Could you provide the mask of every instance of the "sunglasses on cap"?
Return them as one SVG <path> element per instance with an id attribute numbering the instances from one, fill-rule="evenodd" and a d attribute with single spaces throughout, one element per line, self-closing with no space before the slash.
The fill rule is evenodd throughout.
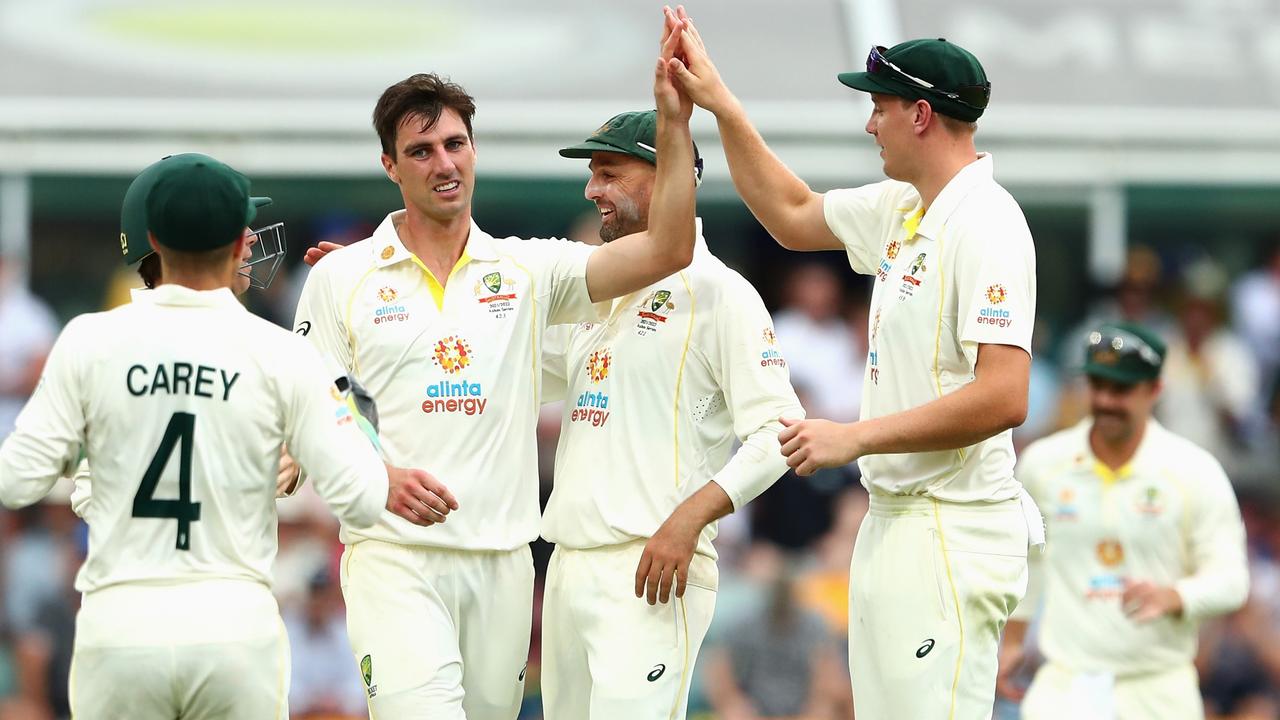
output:
<path id="1" fill-rule="evenodd" d="M 1088 337 L 1088 347 L 1087 351 L 1090 358 L 1095 360 L 1104 355 L 1110 354 L 1117 359 L 1125 357 L 1136 356 L 1149 366 L 1158 370 L 1162 364 L 1161 357 L 1148 343 L 1132 333 L 1114 329 L 1107 329 L 1106 333 L 1099 331 L 1092 331 Z"/>
<path id="2" fill-rule="evenodd" d="M 972 108 L 982 110 L 987 107 L 990 97 L 990 83 L 973 86 L 963 86 L 954 90 L 947 90 L 940 88 L 929 82 L 906 72 L 885 57 L 886 46 L 872 46 L 866 61 L 866 69 L 869 74 L 876 75 L 888 74 Z"/>

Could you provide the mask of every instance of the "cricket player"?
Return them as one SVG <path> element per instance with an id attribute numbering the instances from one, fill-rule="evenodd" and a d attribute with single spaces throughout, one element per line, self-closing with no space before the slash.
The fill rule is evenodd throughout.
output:
<path id="1" fill-rule="evenodd" d="M 537 537 L 539 519 L 535 435 L 541 393 L 543 334 L 548 325 L 599 320 L 598 303 L 637 291 L 689 265 L 694 247 L 694 159 L 688 121 L 692 105 L 681 101 L 665 70 L 680 33 L 667 33 L 655 73 L 657 168 L 647 232 L 631 234 L 599 249 L 567 241 L 491 237 L 471 219 L 477 152 L 470 127 L 475 103 L 462 87 L 430 74 L 415 75 L 386 89 L 373 112 L 386 175 L 399 186 L 406 209 L 391 213 L 369 238 L 335 251 L 317 261 L 304 286 L 295 326 L 342 370 L 357 373 L 378 404 L 383 446 L 391 462 L 423 466 L 450 487 L 465 510 L 443 525 L 423 529 L 386 513 L 372 529 L 344 525 L 341 575 L 351 643 L 374 718 L 512 720 L 520 708 L 530 637 L 534 572 L 528 544 Z"/>
<path id="2" fill-rule="evenodd" d="M 87 719 L 287 718 L 288 645 L 270 587 L 270 566 L 276 551 L 275 480 L 280 445 L 286 439 L 305 467 L 313 468 L 317 491 L 347 525 L 365 527 L 376 521 L 385 506 L 423 525 L 441 521 L 457 501 L 424 473 L 385 467 L 355 425 L 315 350 L 300 338 L 246 312 L 230 292 L 246 243 L 243 229 L 255 216 L 247 178 L 209 157 L 190 157 L 165 164 L 145 198 L 148 238 L 161 261 L 163 283 L 122 308 L 72 319 L 54 346 L 39 385 L 0 451 L 0 503 L 13 509 L 39 501 L 84 447 L 94 470 L 94 496 L 88 510 L 89 550 L 75 586 L 82 592 L 69 693 L 74 716 Z"/>
<path id="3" fill-rule="evenodd" d="M 880 147 L 887 181 L 857 188 L 815 193 L 772 154 L 714 68 L 698 31 L 681 11 L 668 15 L 668 25 L 684 21 L 681 52 L 670 64 L 682 88 L 716 117 L 735 187 L 755 216 L 782 246 L 801 251 L 844 250 L 854 271 L 876 276 L 869 311 L 869 353 L 858 423 L 784 419 L 780 449 L 800 475 L 858 460 L 872 505 L 855 544 L 850 583 L 850 664 L 856 715 L 871 718 L 987 718 L 992 711 L 1000 630 L 1025 591 L 1028 540 L 1039 541 L 1044 531 L 1037 511 L 1015 478 L 1011 431 L 1026 415 L 1036 283 L 1033 242 L 1020 207 L 993 178 L 993 158 L 975 151 L 973 131 L 988 102 L 990 86 L 979 60 L 959 46 L 941 39 L 912 40 L 890 48 L 872 47 L 864 71 L 839 74 L 842 84 L 871 93 L 873 109 L 865 129 Z"/>
<path id="4" fill-rule="evenodd" d="M 1071 719 L 1178 720 L 1204 717 L 1194 662 L 1200 620 L 1240 608 L 1248 594 L 1248 574 L 1244 526 L 1232 487 L 1219 462 L 1205 450 L 1163 428 L 1150 415 L 1161 391 L 1160 374 L 1166 347 L 1155 332 L 1131 322 L 1099 326 L 1088 338 L 1084 369 L 1088 379 L 1091 416 L 1075 426 L 1030 444 L 1020 456 L 1017 475 L 1047 513 L 1051 542 L 1043 558 L 1034 560 L 1029 594 L 1007 626 L 1002 648 L 1001 692 L 1016 697 L 1006 680 L 1019 666 L 1027 624 L 1044 595 L 1039 647 L 1046 657 L 1022 703 L 1022 717 L 1031 720 Z"/>
<path id="5" fill-rule="evenodd" d="M 136 300 L 139 293 L 155 288 L 163 282 L 160 260 L 147 240 L 146 198 L 155 182 L 171 164 L 197 160 L 214 161 L 203 154 L 186 153 L 166 156 L 141 171 L 131 183 L 122 202 L 120 246 L 125 266 L 137 264 L 137 271 L 145 287 L 131 289 L 131 298 Z M 230 288 L 237 295 L 241 295 L 250 287 L 268 289 L 284 259 L 285 223 L 276 223 L 256 230 L 245 226 L 246 242 L 241 258 L 242 264 Z M 82 458 L 73 477 L 74 487 L 70 500 L 74 512 L 83 519 L 92 495 L 92 479 L 87 460 Z M 278 496 L 296 490 L 299 470 L 292 458 L 282 446 L 277 476 Z M 271 204 L 271 197 L 250 197 L 255 209 Z"/>
<path id="6" fill-rule="evenodd" d="M 566 343 L 545 349 L 546 394 L 567 396 L 555 466 L 555 485 L 542 520 L 542 536 L 557 545 L 550 562 L 543 605 L 541 685 L 546 716 L 563 720 L 685 717 L 691 671 L 713 615 L 718 578 L 715 547 L 716 520 L 748 503 L 786 472 L 785 460 L 777 451 L 778 418 L 803 416 L 774 334 L 772 320 L 754 287 L 710 253 L 699 232 L 691 266 L 614 301 L 607 319 L 572 326 Z M 559 151 L 562 156 L 589 159 L 591 175 L 584 193 L 602 215 L 601 237 L 606 244 L 646 229 L 655 177 L 657 112 L 626 112 L 612 118 L 584 142 Z M 732 453 L 735 438 L 744 444 Z"/>

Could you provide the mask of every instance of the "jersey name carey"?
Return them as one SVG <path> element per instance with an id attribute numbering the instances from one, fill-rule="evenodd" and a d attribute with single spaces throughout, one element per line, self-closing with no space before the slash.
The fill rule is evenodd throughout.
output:
<path id="1" fill-rule="evenodd" d="M 220 368 L 181 362 L 151 366 L 136 364 L 129 367 L 125 379 L 129 393 L 136 397 L 158 395 L 191 395 L 208 398 L 220 398 L 223 402 L 228 401 L 231 390 L 240 376 L 240 371 L 230 372 Z"/>

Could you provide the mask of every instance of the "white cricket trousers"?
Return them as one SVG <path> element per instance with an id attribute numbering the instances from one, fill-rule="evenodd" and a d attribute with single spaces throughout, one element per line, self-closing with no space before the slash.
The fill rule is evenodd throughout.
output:
<path id="1" fill-rule="evenodd" d="M 357 671 L 367 694 L 371 720 L 515 720 L 521 705 L 531 632 L 534 571 L 529 546 L 507 551 L 470 551 L 362 540 L 345 548 L 341 566 L 341 586 L 346 603 L 348 632 Z"/>
<path id="2" fill-rule="evenodd" d="M 952 504 L 925 497 L 893 496 L 872 492 L 869 512 L 859 529 L 851 565 L 850 594 L 849 661 L 857 720 L 989 720 L 993 710 L 999 641 L 1007 619 L 1027 589 L 1028 518 L 1019 499 L 993 503 Z"/>
<path id="3" fill-rule="evenodd" d="M 1025 720 L 1203 720 L 1204 713 L 1196 669 L 1189 663 L 1158 672 L 1116 677 L 1107 697 L 1097 697 L 1081 690 L 1076 673 L 1061 665 L 1049 662 L 1039 669 L 1021 705 L 1021 717 Z"/>
<path id="4" fill-rule="evenodd" d="M 265 584 L 237 580 L 212 580 L 168 585 L 119 585 L 84 594 L 78 617 L 69 691 L 72 714 L 77 720 L 283 720 L 287 718 L 290 663 L 288 642 L 276 601 Z"/>
<path id="5" fill-rule="evenodd" d="M 635 574 L 646 541 L 638 540 L 630 543 L 584 550 L 557 548 L 550 561 L 543 604 L 541 689 L 547 720 L 684 720 L 692 669 L 714 612 L 718 570 L 713 559 L 695 554 L 683 599 L 672 595 L 669 603 L 652 605 L 634 595 Z"/>

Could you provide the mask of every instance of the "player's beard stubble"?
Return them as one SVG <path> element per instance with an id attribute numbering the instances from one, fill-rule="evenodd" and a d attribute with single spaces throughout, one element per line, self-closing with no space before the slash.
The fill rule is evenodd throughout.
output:
<path id="1" fill-rule="evenodd" d="M 647 229 L 647 209 L 642 209 L 636 201 L 629 197 L 622 196 L 614 204 L 614 211 L 604 218 L 600 231 L 600 236 L 603 242 L 607 243 L 624 236 L 643 231 Z"/>

